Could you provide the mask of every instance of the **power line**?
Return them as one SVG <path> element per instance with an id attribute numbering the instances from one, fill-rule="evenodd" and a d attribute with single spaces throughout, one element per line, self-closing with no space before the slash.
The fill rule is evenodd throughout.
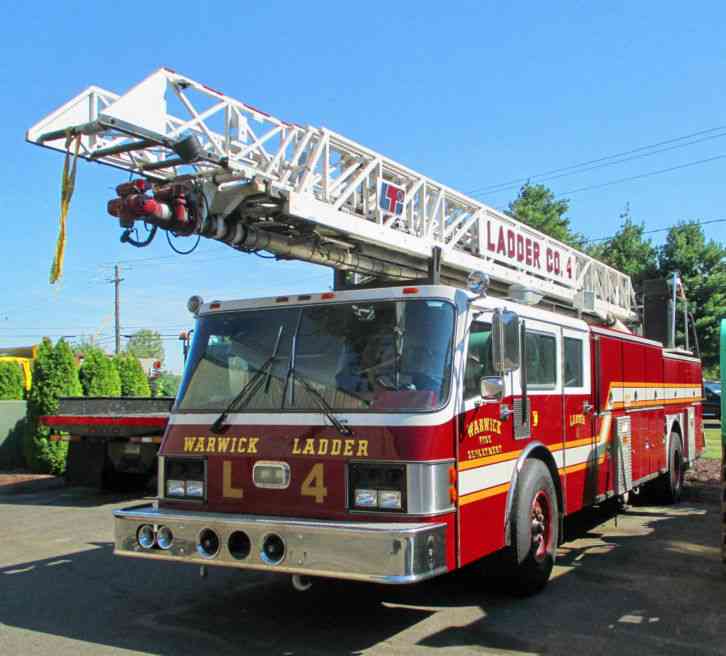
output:
<path id="1" fill-rule="evenodd" d="M 644 230 L 642 234 L 652 234 L 662 232 L 666 232 L 677 226 L 679 224 L 674 224 L 669 226 L 647 230 Z M 721 219 L 716 219 L 701 221 L 689 222 L 691 223 L 700 226 L 708 225 L 718 223 L 726 223 L 726 217 Z M 585 243 L 591 243 L 603 241 L 607 241 L 615 237 L 617 235 L 611 235 L 607 237 L 602 237 L 585 240 Z"/>
<path id="2" fill-rule="evenodd" d="M 120 264 L 134 265 L 143 262 L 148 262 L 173 259 L 178 259 L 179 255 L 173 254 L 175 255 L 158 256 L 154 256 L 143 258 L 131 258 L 124 260 L 119 260 Z M 195 261 L 199 255 L 214 255 L 213 251 L 208 251 L 196 251 L 188 257 L 194 257 Z M 226 258 L 230 256 L 222 256 Z"/>
<path id="3" fill-rule="evenodd" d="M 675 145 L 645 153 L 605 162 L 587 167 L 568 172 L 538 178 L 538 182 L 543 182 L 555 180 L 580 174 L 595 170 L 612 166 L 616 166 L 620 164 L 684 147 L 705 141 L 726 136 L 726 132 L 720 134 L 695 140 L 684 144 Z M 502 192 L 517 188 L 520 184 L 503 186 L 503 187 L 489 191 L 482 192 L 472 195 L 479 196 L 484 196 Z"/>
<path id="4" fill-rule="evenodd" d="M 506 182 L 494 184 L 490 185 L 467 192 L 468 196 L 492 191 L 501 187 L 507 187 L 525 182 L 534 178 L 538 178 L 596 164 L 625 156 L 692 138 L 726 129 L 726 125 L 723 125 L 662 141 L 594 159 L 563 167 L 552 169 Z M 720 134 L 708 138 L 717 138 L 724 135 Z M 685 144 L 684 147 L 691 144 Z"/>
<path id="5" fill-rule="evenodd" d="M 641 179 L 698 165 L 726 158 L 726 154 L 722 154 L 717 156 L 702 159 L 642 174 L 630 176 L 613 180 L 607 182 L 578 188 L 562 192 L 556 196 L 559 197 L 572 194 L 601 188 L 634 180 Z"/>
<path id="6" fill-rule="evenodd" d="M 245 290 L 249 292 L 272 289 L 276 285 L 283 285 L 322 281 L 329 276 L 329 272 L 321 272 L 316 274 L 299 278 L 275 280 L 274 285 L 268 284 L 253 287 L 245 286 Z M 159 299 L 157 294 L 141 292 L 136 292 L 129 297 L 124 307 L 128 310 L 128 308 L 135 308 L 141 305 L 145 306 L 150 302 L 148 298 Z M 0 323 L 1 325 L 3 317 L 10 314 L 16 315 L 41 310 L 40 306 L 36 305 L 28 307 L 27 305 L 16 305 L 9 308 L 3 308 L 0 312 Z M 87 329 L 94 329 L 98 326 L 88 326 Z M 185 305 L 180 300 L 180 305 Z M 128 267 L 124 269 L 128 272 Z M 271 297 L 275 293 L 270 293 Z M 4 327 L 0 325 L 0 330 Z M 72 330 L 78 330 L 77 327 Z M 146 326 L 138 326 L 142 328 Z"/>
<path id="7" fill-rule="evenodd" d="M 21 327 L 17 328 L 10 326 L 1 326 L 0 331 L 29 335 L 41 335 L 51 333 L 74 333 L 80 336 L 91 336 L 95 334 L 106 336 L 110 339 L 114 339 L 116 334 L 109 334 L 104 331 L 99 333 L 95 333 L 93 328 L 80 328 L 59 327 L 39 328 Z M 178 328 L 168 326 L 160 330 L 172 332 L 187 329 L 191 324 L 191 322 L 187 324 L 179 324 Z M 158 330 L 155 328 L 150 328 L 148 325 L 144 327 L 135 327 L 127 326 L 121 327 L 125 330 L 141 330 L 145 329 Z"/>

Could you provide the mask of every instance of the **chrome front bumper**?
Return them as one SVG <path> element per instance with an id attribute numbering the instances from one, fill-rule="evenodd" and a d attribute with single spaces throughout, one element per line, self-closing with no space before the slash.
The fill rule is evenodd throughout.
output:
<path id="1" fill-rule="evenodd" d="M 213 513 L 159 510 L 152 504 L 114 511 L 115 535 L 114 554 L 119 555 L 209 565 L 394 584 L 413 583 L 446 572 L 446 525 L 442 523 L 383 523 L 341 522 Z M 170 528 L 174 537 L 171 547 L 165 551 L 156 546 L 146 550 L 137 541 L 138 528 L 148 523 L 156 529 L 162 525 Z M 279 536 L 285 545 L 285 554 L 278 564 L 270 564 L 263 555 L 262 543 L 271 534 Z M 234 557 L 228 547 L 229 536 L 236 531 L 245 531 L 251 543 L 249 555 L 242 559 Z M 199 534 L 209 528 L 217 534 L 220 544 L 218 552 L 212 558 L 198 551 Z"/>

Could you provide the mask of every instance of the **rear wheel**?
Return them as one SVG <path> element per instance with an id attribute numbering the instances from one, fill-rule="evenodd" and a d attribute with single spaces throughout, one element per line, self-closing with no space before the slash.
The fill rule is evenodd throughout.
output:
<path id="1" fill-rule="evenodd" d="M 685 470 L 683 461 L 681 439 L 677 433 L 671 432 L 669 440 L 668 471 L 661 477 L 659 490 L 661 499 L 664 503 L 673 504 L 678 503 L 681 497 L 683 484 L 684 470 Z"/>
<path id="2" fill-rule="evenodd" d="M 554 565 L 559 535 L 559 514 L 556 490 L 548 468 L 541 460 L 531 459 L 526 461 L 520 473 L 513 501 L 511 524 L 511 544 L 509 554 L 512 569 L 511 578 L 515 593 L 523 595 L 529 595 L 538 592 L 546 585 Z"/>

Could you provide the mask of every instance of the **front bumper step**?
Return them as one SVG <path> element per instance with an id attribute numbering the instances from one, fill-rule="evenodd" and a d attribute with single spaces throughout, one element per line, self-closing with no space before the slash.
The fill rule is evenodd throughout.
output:
<path id="1" fill-rule="evenodd" d="M 153 503 L 121 510 L 114 511 L 115 537 L 114 554 L 119 555 L 209 565 L 394 584 L 407 584 L 433 577 L 446 571 L 446 524 L 441 523 L 343 522 L 215 513 L 158 510 Z M 163 525 L 172 531 L 173 540 L 169 549 L 162 549 L 156 544 L 151 548 L 143 548 L 136 537 L 142 525 L 151 525 L 156 532 Z M 249 538 L 250 550 L 245 557 L 236 556 L 230 551 L 229 541 L 231 534 L 242 531 Z M 273 565 L 262 547 L 266 540 L 271 535 L 279 537 L 284 545 L 284 555 Z M 219 549 L 212 556 L 200 549 L 200 534 L 212 530 L 219 540 Z"/>

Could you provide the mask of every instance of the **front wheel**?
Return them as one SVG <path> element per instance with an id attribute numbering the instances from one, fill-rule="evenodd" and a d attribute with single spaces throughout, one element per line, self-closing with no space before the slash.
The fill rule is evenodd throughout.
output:
<path id="1" fill-rule="evenodd" d="M 523 595 L 533 594 L 544 588 L 550 576 L 555 561 L 559 535 L 559 513 L 556 490 L 548 468 L 542 461 L 535 459 L 526 460 L 519 476 L 512 507 L 511 526 L 511 544 L 509 554 L 512 568 L 511 577 L 515 593 Z"/>

